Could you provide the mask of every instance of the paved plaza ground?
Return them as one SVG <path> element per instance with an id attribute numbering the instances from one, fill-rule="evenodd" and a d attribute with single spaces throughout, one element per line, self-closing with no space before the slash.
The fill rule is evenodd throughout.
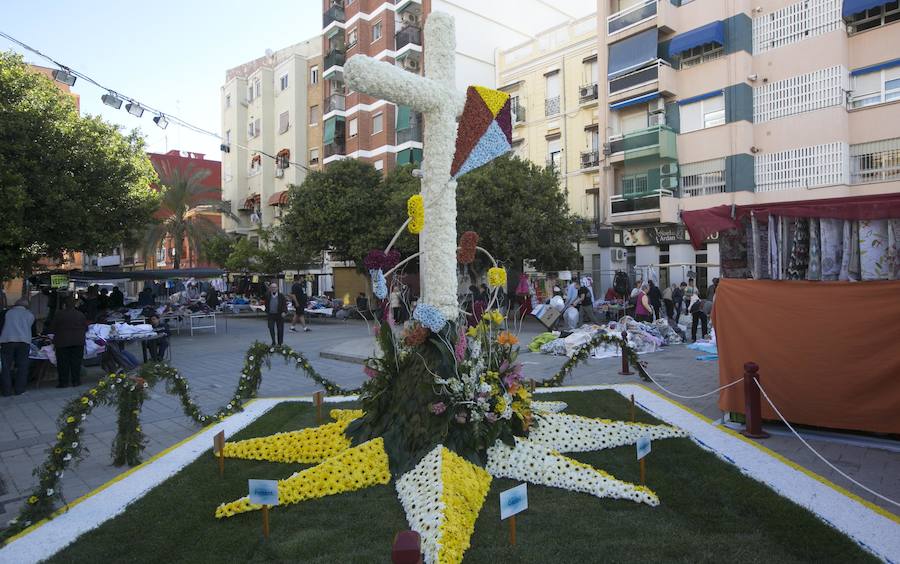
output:
<path id="1" fill-rule="evenodd" d="M 0 473 L 8 491 L 0 495 L 0 524 L 12 519 L 35 484 L 31 471 L 44 461 L 46 449 L 55 441 L 56 419 L 64 404 L 85 389 L 59 389 L 47 384 L 42 389 L 29 388 L 26 395 L 0 399 Z M 263 318 L 228 318 L 219 320 L 217 333 L 205 332 L 191 336 L 186 332 L 172 337 L 173 363 L 189 381 L 194 398 L 207 413 L 219 407 L 232 396 L 247 347 L 255 340 L 269 341 Z M 360 362 L 375 349 L 370 329 L 363 321 L 340 321 L 331 319 L 312 321 L 312 332 L 286 332 L 285 343 L 305 354 L 319 373 L 344 387 L 356 387 L 365 379 Z M 900 442 L 808 433 L 805 438 L 832 463 L 862 483 L 893 499 L 900 499 Z M 116 417 L 113 407 L 97 408 L 84 426 L 84 443 L 90 451 L 79 465 L 67 472 L 61 482 L 66 499 L 72 500 L 94 489 L 127 469 L 111 466 L 110 450 L 115 434 Z M 678 344 L 641 357 L 659 383 L 681 395 L 700 395 L 718 387 L 718 362 L 695 360 L 698 353 Z M 200 430 L 184 415 L 177 397 L 166 393 L 159 384 L 143 407 L 142 427 L 149 439 L 145 459 Z M 793 461 L 896 514 L 900 511 L 854 486 L 827 467 L 781 426 L 767 425 L 772 437 L 760 443 Z M 274 359 L 270 370 L 264 371 L 260 397 L 307 396 L 318 389 L 310 379 L 278 359 Z M 619 376 L 620 358 L 593 360 L 577 367 L 567 381 L 567 385 L 641 382 L 637 376 Z M 523 347 L 522 360 L 527 377 L 540 380 L 555 373 L 566 359 L 531 353 Z M 673 399 L 711 418 L 720 419 L 716 395 L 696 400 Z M 538 323 L 528 322 L 519 335 L 524 346 L 542 330 Z M 91 383 L 100 375 L 99 368 L 91 368 L 86 382 Z"/>

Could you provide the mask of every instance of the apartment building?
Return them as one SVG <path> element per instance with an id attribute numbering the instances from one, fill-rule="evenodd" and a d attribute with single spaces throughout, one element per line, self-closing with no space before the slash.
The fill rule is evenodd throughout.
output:
<path id="1" fill-rule="evenodd" d="M 221 88 L 223 146 L 222 179 L 223 199 L 230 201 L 232 211 L 239 220 L 224 219 L 226 231 L 251 234 L 259 224 L 266 227 L 276 224 L 287 201 L 287 190 L 290 185 L 302 183 L 310 163 L 316 167 L 321 160 L 321 106 L 319 102 L 321 73 L 321 39 L 317 36 L 277 51 L 269 50 L 264 56 L 226 71 L 226 82 Z"/>
<path id="2" fill-rule="evenodd" d="M 599 90 L 600 130 L 604 136 L 601 154 L 601 186 L 596 221 L 621 231 L 627 253 L 614 253 L 613 267 L 676 264 L 699 266 L 661 269 L 661 282 L 677 282 L 694 270 L 701 289 L 719 270 L 698 265 L 718 263 L 718 244 L 712 239 L 696 252 L 688 243 L 679 217 L 680 211 L 727 205 L 846 197 L 900 192 L 900 30 L 898 1 L 858 0 L 598 0 L 599 75 L 607 78 Z"/>
<path id="3" fill-rule="evenodd" d="M 582 242 L 581 248 L 585 265 L 589 265 L 594 253 L 598 226 L 594 221 L 601 179 L 600 156 L 602 145 L 599 121 L 598 100 L 598 49 L 596 31 L 596 13 L 560 24 L 539 33 L 532 39 L 497 53 L 497 71 L 499 88 L 510 94 L 513 126 L 513 150 L 519 157 L 556 170 L 560 179 L 560 187 L 567 195 L 570 209 L 582 218 L 593 238 Z"/>

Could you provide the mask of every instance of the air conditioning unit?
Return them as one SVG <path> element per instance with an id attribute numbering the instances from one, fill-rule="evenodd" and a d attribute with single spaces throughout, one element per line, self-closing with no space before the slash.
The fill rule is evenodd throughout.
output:
<path id="1" fill-rule="evenodd" d="M 275 171 L 275 177 L 278 178 L 283 178 L 284 176 L 284 169 L 276 166 Z"/>
<path id="2" fill-rule="evenodd" d="M 580 98 L 583 100 L 589 99 L 593 99 L 597 97 L 596 85 L 592 84 L 593 85 L 581 86 L 580 89 Z"/>
<path id="3" fill-rule="evenodd" d="M 669 176 L 667 177 L 662 177 L 660 180 L 660 189 L 667 190 L 674 190 L 678 188 L 678 178 L 675 176 Z"/>
<path id="4" fill-rule="evenodd" d="M 678 167 L 677 163 L 668 163 L 660 166 L 659 168 L 661 176 L 670 176 L 678 174 Z"/>
<path id="5" fill-rule="evenodd" d="M 649 110 L 651 114 L 665 112 L 665 100 L 661 98 L 657 98 L 649 103 Z"/>
<path id="6" fill-rule="evenodd" d="M 627 249 L 619 247 L 611 249 L 611 260 L 615 262 L 624 262 L 627 258 Z"/>
<path id="7" fill-rule="evenodd" d="M 666 118 L 665 113 L 654 113 L 649 115 L 649 127 L 660 126 L 666 126 Z"/>
<path id="8" fill-rule="evenodd" d="M 401 15 L 401 21 L 404 25 L 413 26 L 419 26 L 419 17 L 415 13 L 409 12 L 403 12 Z"/>
<path id="9" fill-rule="evenodd" d="M 409 71 L 418 72 L 419 70 L 419 62 L 416 58 L 410 57 L 404 57 L 402 63 L 402 68 Z"/>

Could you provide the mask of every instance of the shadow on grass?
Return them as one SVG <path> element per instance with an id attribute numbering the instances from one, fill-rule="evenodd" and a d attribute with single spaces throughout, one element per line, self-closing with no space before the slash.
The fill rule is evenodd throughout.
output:
<path id="1" fill-rule="evenodd" d="M 655 508 L 624 501 L 605 499 L 538 486 L 529 486 L 529 509 L 518 517 L 517 547 L 507 546 L 508 526 L 499 521 L 499 492 L 517 484 L 509 479 L 495 480 L 477 522 L 466 562 L 692 562 L 849 562 L 876 561 L 847 538 L 804 509 L 774 493 L 686 439 L 656 441 L 647 460 L 647 485 L 658 493 L 662 504 Z M 394 533 L 409 528 L 392 484 L 270 510 L 271 539 L 264 543 L 258 511 L 223 520 L 213 518 L 216 505 L 246 495 L 248 478 L 278 479 L 287 477 L 302 465 L 226 459 L 225 479 L 218 479 L 216 459 L 209 452 L 129 507 L 126 512 L 89 533 L 51 559 L 50 563 L 97 562 L 263 562 L 358 563 L 387 562 Z M 629 403 L 613 391 L 543 394 L 541 400 L 561 400 L 570 404 L 566 412 L 613 419 L 629 419 Z M 231 439 L 242 439 L 315 425 L 315 409 L 305 402 L 280 404 Z M 619 448 L 573 456 L 633 483 L 640 478 L 634 447 Z M 652 423 L 659 422 L 640 410 L 637 420 Z"/>

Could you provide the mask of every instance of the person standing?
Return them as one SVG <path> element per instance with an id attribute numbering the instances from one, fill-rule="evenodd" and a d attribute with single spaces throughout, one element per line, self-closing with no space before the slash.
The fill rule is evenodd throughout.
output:
<path id="1" fill-rule="evenodd" d="M 206 302 L 207 306 L 214 310 L 220 305 L 219 292 L 212 284 L 206 294 Z"/>
<path id="2" fill-rule="evenodd" d="M 31 330 L 35 320 L 34 314 L 28 309 L 29 303 L 28 298 L 20 298 L 6 313 L 2 331 L 0 335 L 0 361 L 2 361 L 2 371 L 0 371 L 0 390 L 3 396 L 20 395 L 24 393 L 27 382 L 29 363 L 29 351 L 32 334 Z M 12 375 L 14 365 L 16 370 L 14 382 Z"/>
<path id="3" fill-rule="evenodd" d="M 691 332 L 692 342 L 696 342 L 696 335 L 698 322 L 702 322 L 702 333 L 701 337 L 705 338 L 708 330 L 708 318 L 703 306 L 703 302 L 696 293 L 691 298 L 688 310 L 692 317 L 692 328 Z"/>
<path id="4" fill-rule="evenodd" d="M 666 313 L 666 317 L 670 319 L 674 317 L 675 309 L 673 298 L 674 291 L 677 286 L 673 283 L 671 286 L 667 286 L 665 290 L 663 290 L 662 294 L 663 304 L 665 308 Z"/>
<path id="5" fill-rule="evenodd" d="M 165 359 L 165 354 L 169 347 L 170 329 L 167 322 L 161 320 L 157 314 L 154 314 L 149 317 L 148 321 L 156 334 L 157 332 L 157 338 L 146 342 L 147 347 L 149 351 L 151 359 L 156 362 L 163 362 Z"/>
<path id="6" fill-rule="evenodd" d="M 80 309 L 85 315 L 89 322 L 95 322 L 98 314 L 98 295 L 96 286 L 93 285 L 88 288 L 86 294 L 82 297 Z"/>
<path id="7" fill-rule="evenodd" d="M 675 320 L 677 324 L 680 320 L 681 315 L 684 308 L 684 291 L 686 287 L 686 282 L 681 282 L 680 286 L 674 287 L 673 292 L 673 300 L 675 307 Z"/>
<path id="8" fill-rule="evenodd" d="M 290 330 L 296 333 L 296 324 L 298 320 L 302 323 L 304 332 L 310 332 L 305 316 L 305 309 L 308 303 L 308 298 L 306 292 L 305 282 L 300 275 L 294 275 L 291 290 L 291 297 L 294 307 L 294 313 L 292 319 Z"/>
<path id="9" fill-rule="evenodd" d="M 602 323 L 596 318 L 593 304 L 592 293 L 589 287 L 582 282 L 577 292 L 578 298 L 577 298 L 579 310 L 583 321 L 598 324 Z"/>
<path id="10" fill-rule="evenodd" d="M 110 309 L 119 309 L 124 307 L 124 295 L 117 285 L 112 290 L 112 291 L 109 297 L 109 305 Z"/>
<path id="11" fill-rule="evenodd" d="M 272 345 L 283 345 L 284 327 L 284 315 L 287 311 L 287 298 L 279 291 L 276 283 L 269 284 L 269 291 L 266 295 L 265 300 L 265 309 L 267 316 L 267 321 L 272 343 Z"/>
<path id="12" fill-rule="evenodd" d="M 401 292 L 399 287 L 395 285 L 391 290 L 389 297 L 392 317 L 395 324 L 399 323 L 401 319 Z"/>
<path id="13" fill-rule="evenodd" d="M 50 304 L 49 291 L 45 290 L 41 290 L 31 296 L 29 304 L 29 307 L 35 319 L 35 334 L 39 335 L 45 332 L 46 321 L 49 315 Z"/>
<path id="14" fill-rule="evenodd" d="M 649 301 L 652 308 L 657 319 L 662 318 L 662 302 L 663 298 L 662 293 L 653 280 L 649 280 L 648 283 L 649 288 L 648 295 Z"/>
<path id="15" fill-rule="evenodd" d="M 712 278 L 712 284 L 708 287 L 706 299 L 711 302 L 714 302 L 715 298 L 715 294 L 719 283 L 719 278 Z"/>
<path id="16" fill-rule="evenodd" d="M 648 322 L 652 321 L 652 307 L 649 301 L 648 295 L 649 287 L 647 284 L 643 284 L 639 289 L 637 296 L 636 294 L 635 313 L 635 319 L 638 321 Z"/>
<path id="17" fill-rule="evenodd" d="M 694 278 L 689 278 L 686 286 L 684 289 L 684 300 L 687 306 L 688 311 L 690 310 L 690 306 L 692 297 L 696 295 L 699 297 L 695 283 Z"/>
<path id="18" fill-rule="evenodd" d="M 70 297 L 66 297 L 63 304 L 63 309 L 57 313 L 51 326 L 54 334 L 53 340 L 57 361 L 58 383 L 56 388 L 64 388 L 70 386 L 80 386 L 81 369 L 85 345 L 85 333 L 88 326 L 88 321 L 84 314 L 74 307 L 74 300 Z"/>

